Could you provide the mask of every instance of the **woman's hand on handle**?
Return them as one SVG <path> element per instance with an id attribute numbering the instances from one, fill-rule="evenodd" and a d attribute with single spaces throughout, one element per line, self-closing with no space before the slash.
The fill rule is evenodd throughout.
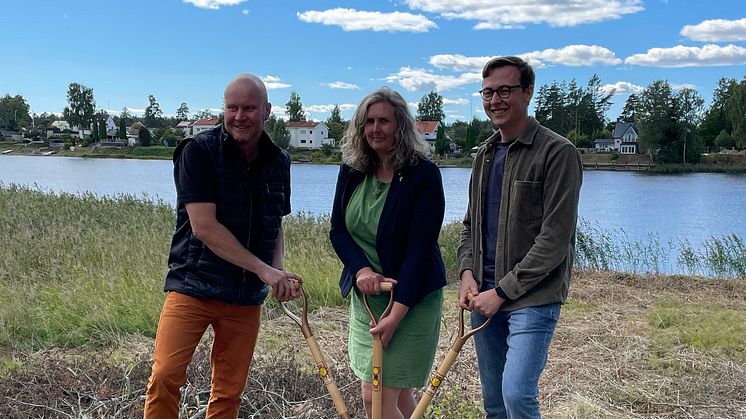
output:
<path id="1" fill-rule="evenodd" d="M 380 283 L 383 282 L 387 282 L 395 284 L 397 281 L 391 278 L 386 278 L 382 275 L 375 272 L 369 267 L 365 267 L 356 272 L 356 286 L 362 293 L 370 295 L 371 294 L 377 294 L 381 292 Z"/>
<path id="2" fill-rule="evenodd" d="M 394 301 L 390 314 L 379 321 L 377 325 L 370 330 L 371 335 L 380 334 L 381 341 L 384 348 L 386 348 L 394 335 L 399 324 L 408 311 L 410 309 L 405 305 Z"/>

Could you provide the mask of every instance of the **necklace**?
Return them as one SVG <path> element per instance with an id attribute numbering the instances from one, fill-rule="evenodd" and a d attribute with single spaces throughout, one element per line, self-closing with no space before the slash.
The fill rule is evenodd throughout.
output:
<path id="1" fill-rule="evenodd" d="M 375 185 L 372 191 L 373 196 L 378 198 L 383 191 L 383 184 L 380 182 L 376 180 L 375 183 Z"/>

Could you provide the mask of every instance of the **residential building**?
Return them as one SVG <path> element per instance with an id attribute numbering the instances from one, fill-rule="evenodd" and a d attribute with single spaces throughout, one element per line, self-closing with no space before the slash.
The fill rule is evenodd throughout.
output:
<path id="1" fill-rule="evenodd" d="M 443 124 L 439 121 L 430 121 L 416 120 L 416 128 L 421 137 L 428 145 L 428 153 L 433 154 L 435 151 L 435 145 L 438 128 Z M 446 133 L 446 138 L 449 148 L 453 149 L 455 145 L 450 137 Z"/>
<path id="2" fill-rule="evenodd" d="M 215 128 L 219 123 L 219 117 L 212 117 L 210 118 L 205 118 L 199 119 L 193 122 L 191 126 L 191 134 L 196 135 L 203 131 L 209 130 Z"/>
<path id="3" fill-rule="evenodd" d="M 595 139 L 594 142 L 594 147 L 593 152 L 610 152 L 615 150 L 614 145 L 614 139 Z"/>
<path id="4" fill-rule="evenodd" d="M 638 143 L 639 135 L 634 122 L 617 122 L 614 127 L 613 136 L 615 147 L 621 154 L 636 154 L 638 151 Z"/>
<path id="5" fill-rule="evenodd" d="M 180 121 L 175 128 L 175 131 L 180 131 L 182 132 L 184 136 L 188 136 L 192 134 L 191 130 L 192 126 L 195 121 Z"/>
<path id="6" fill-rule="evenodd" d="M 301 148 L 316 149 L 320 148 L 325 144 L 334 144 L 334 139 L 328 137 L 329 133 L 328 128 L 324 122 L 319 122 L 300 120 L 302 121 L 289 121 L 286 125 L 287 129 L 290 134 L 290 139 L 289 146 L 296 148 Z"/>
<path id="7" fill-rule="evenodd" d="M 607 152 L 616 151 L 622 154 L 636 154 L 639 148 L 638 143 L 639 136 L 634 122 L 616 122 L 614 128 L 612 135 L 613 139 L 598 139 L 594 140 L 594 152 Z"/>

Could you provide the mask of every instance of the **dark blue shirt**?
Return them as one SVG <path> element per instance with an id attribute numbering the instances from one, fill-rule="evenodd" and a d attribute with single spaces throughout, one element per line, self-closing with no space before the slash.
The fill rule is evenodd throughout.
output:
<path id="1" fill-rule="evenodd" d="M 483 279 L 482 290 L 495 288 L 495 259 L 499 220 L 502 186 L 503 173 L 505 165 L 505 159 L 511 142 L 498 142 L 493 153 L 493 160 L 488 179 L 487 191 L 485 196 L 483 209 L 484 219 L 482 230 L 482 240 L 484 245 L 483 260 Z"/>

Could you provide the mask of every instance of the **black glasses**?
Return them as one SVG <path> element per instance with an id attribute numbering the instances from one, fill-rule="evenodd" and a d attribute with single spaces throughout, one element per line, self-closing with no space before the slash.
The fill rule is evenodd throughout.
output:
<path id="1" fill-rule="evenodd" d="M 491 101 L 493 98 L 495 93 L 497 93 L 498 97 L 502 99 L 508 99 L 513 89 L 523 87 L 520 83 L 517 85 L 507 86 L 505 85 L 501 86 L 496 89 L 488 88 L 484 88 L 481 90 L 479 92 L 484 101 Z"/>

